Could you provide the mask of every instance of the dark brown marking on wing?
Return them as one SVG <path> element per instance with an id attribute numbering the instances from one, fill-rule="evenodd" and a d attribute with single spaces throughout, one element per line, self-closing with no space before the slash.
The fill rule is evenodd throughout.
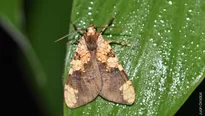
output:
<path id="1" fill-rule="evenodd" d="M 111 48 L 110 52 L 108 52 L 107 56 L 110 57 L 115 57 L 115 55 L 112 49 Z"/>
<path id="2" fill-rule="evenodd" d="M 79 60 L 80 58 L 80 56 L 78 52 L 75 52 L 73 60 L 74 59 L 75 60 Z"/>

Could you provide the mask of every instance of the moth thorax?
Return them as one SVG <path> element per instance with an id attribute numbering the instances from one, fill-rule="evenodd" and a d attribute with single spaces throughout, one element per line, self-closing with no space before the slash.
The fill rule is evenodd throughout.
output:
<path id="1" fill-rule="evenodd" d="M 97 42 L 96 44 L 98 37 L 95 35 L 89 35 L 91 36 L 87 36 L 85 39 L 86 43 L 86 45 L 89 51 L 90 50 L 91 51 L 96 50 L 97 46 Z"/>
<path id="2" fill-rule="evenodd" d="M 89 24 L 89 26 L 86 30 L 88 36 L 91 35 L 95 35 L 95 34 L 97 30 L 92 23 L 90 26 Z"/>

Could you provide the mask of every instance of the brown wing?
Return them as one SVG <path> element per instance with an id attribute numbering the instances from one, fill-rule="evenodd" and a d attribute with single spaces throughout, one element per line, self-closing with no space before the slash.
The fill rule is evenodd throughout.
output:
<path id="1" fill-rule="evenodd" d="M 103 86 L 101 91 L 100 94 L 102 97 L 110 101 L 123 104 L 133 104 L 135 100 L 135 94 L 134 89 L 132 85 L 131 81 L 128 80 L 127 76 L 118 60 L 110 46 L 103 38 L 101 35 L 100 35 L 97 42 L 98 47 L 97 51 L 97 55 L 98 63 L 102 79 L 103 83 Z"/>
<path id="2" fill-rule="evenodd" d="M 73 108 L 75 108 L 86 104 L 96 98 L 100 91 L 102 87 L 101 79 L 99 70 L 95 56 L 95 54 L 93 55 L 88 51 L 85 42 L 84 37 L 82 37 L 79 44 L 78 44 L 74 57 L 73 61 L 71 62 L 71 66 L 68 77 L 67 81 L 65 84 L 64 91 L 64 95 L 65 101 L 68 107 Z"/>

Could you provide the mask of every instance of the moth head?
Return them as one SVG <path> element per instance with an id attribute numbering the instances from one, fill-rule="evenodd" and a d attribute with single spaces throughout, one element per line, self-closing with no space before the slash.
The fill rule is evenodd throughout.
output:
<path id="1" fill-rule="evenodd" d="M 88 28 L 86 29 L 87 35 L 94 35 L 95 34 L 97 30 L 94 26 L 93 24 L 90 24 Z"/>

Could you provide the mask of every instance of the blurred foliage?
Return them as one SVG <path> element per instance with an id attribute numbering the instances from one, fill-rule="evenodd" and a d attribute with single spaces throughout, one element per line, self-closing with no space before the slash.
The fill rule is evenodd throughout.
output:
<path id="1" fill-rule="evenodd" d="M 9 25 L 10 29 L 18 36 L 13 36 L 20 47 L 24 52 L 33 73 L 28 73 L 29 69 L 25 68 L 29 78 L 28 85 L 33 85 L 39 92 L 34 92 L 34 96 L 40 99 L 39 103 L 42 108 L 46 110 L 49 116 L 59 116 L 63 115 L 63 87 L 62 80 L 66 79 L 74 51 L 77 46 L 68 46 L 66 51 L 66 40 L 54 44 L 55 40 L 68 33 L 69 22 L 71 15 L 71 20 L 80 28 L 86 28 L 91 22 L 97 26 L 104 26 L 112 16 L 119 11 L 119 14 L 112 25 L 118 27 L 125 29 L 108 29 L 103 37 L 106 39 L 111 39 L 133 44 L 133 48 L 116 45 L 112 45 L 113 49 L 118 57 L 125 70 L 128 74 L 133 83 L 136 93 L 136 100 L 135 104 L 131 106 L 121 105 L 109 102 L 99 97 L 91 103 L 79 108 L 71 110 L 64 103 L 64 116 L 77 115 L 75 116 L 86 115 L 168 115 L 174 115 L 181 106 L 203 79 L 205 75 L 205 19 L 205 1 L 201 0 L 144 0 L 140 1 L 134 0 L 127 1 L 121 0 L 117 2 L 114 0 L 105 0 L 101 1 L 95 0 L 75 0 L 73 4 L 72 1 L 66 0 L 57 1 L 53 0 L 26 0 L 25 2 L 21 0 L 0 0 L 0 20 Z M 71 35 L 75 32 L 71 25 Z M 72 15 L 70 14 L 72 6 Z M 68 38 L 73 40 L 73 37 Z"/>
<path id="2" fill-rule="evenodd" d="M 15 0 L 11 1 L 7 0 L 1 0 L 0 3 L 0 15 L 1 21 L 3 17 L 7 22 L 8 20 L 8 23 L 13 23 L 11 24 L 15 25 L 16 28 L 20 28 L 21 27 L 22 13 L 21 9 L 22 7 L 22 1 L 20 0 Z"/>
<path id="3" fill-rule="evenodd" d="M 68 33 L 68 29 L 70 20 L 70 15 L 72 3 L 72 1 L 64 0 L 59 1 L 53 0 L 36 0 L 34 1 L 27 1 L 26 5 L 26 30 L 31 42 L 42 65 L 46 75 L 45 83 L 43 87 L 41 89 L 41 95 L 44 96 L 45 104 L 47 104 L 46 108 L 47 108 L 50 113 L 49 115 L 52 116 L 50 115 L 56 116 L 63 115 L 62 107 L 63 99 L 63 90 L 62 81 L 63 65 L 65 57 L 65 52 L 66 46 L 65 42 L 61 44 L 62 43 L 55 43 L 54 41 L 64 35 Z"/>
<path id="4" fill-rule="evenodd" d="M 25 55 L 19 62 L 26 63 L 30 63 L 22 67 L 25 71 L 28 77 L 27 81 L 29 86 L 33 92 L 33 96 L 38 100 L 41 109 L 45 110 L 46 114 L 50 116 L 63 116 L 63 89 L 62 78 L 66 46 L 65 41 L 60 43 L 55 43 L 54 41 L 59 38 L 68 33 L 68 28 L 69 26 L 72 1 L 68 0 L 63 0 L 59 1 L 53 0 L 24 0 L 26 1 L 18 0 L 0 0 L 0 20 L 10 33 L 13 38 L 17 43 L 22 50 Z M 27 59 L 25 62 L 25 57 Z"/>

